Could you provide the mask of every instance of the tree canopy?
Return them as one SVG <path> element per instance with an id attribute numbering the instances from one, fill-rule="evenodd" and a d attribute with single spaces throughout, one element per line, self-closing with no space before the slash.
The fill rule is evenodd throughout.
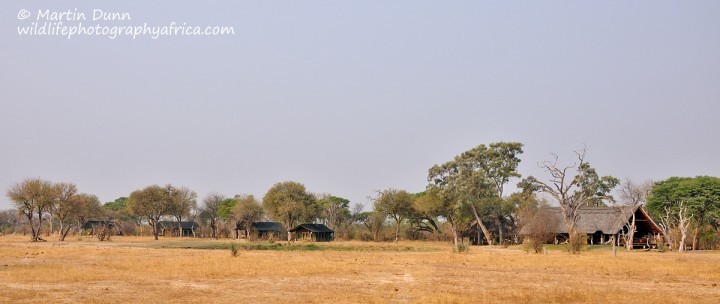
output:
<path id="1" fill-rule="evenodd" d="M 699 176 L 697 177 L 672 177 L 662 181 L 656 182 L 653 186 L 647 204 L 648 210 L 654 215 L 659 216 L 663 214 L 668 207 L 675 214 L 681 201 L 687 209 L 688 213 L 692 214 L 694 220 L 700 225 L 709 224 L 713 226 L 716 230 L 720 229 L 720 178 L 708 176 Z"/>
<path id="2" fill-rule="evenodd" d="M 263 206 L 272 218 L 285 224 L 288 230 L 293 228 L 298 222 L 311 222 L 320 216 L 320 209 L 317 203 L 316 197 L 312 194 L 307 192 L 305 186 L 300 183 L 292 181 L 288 181 L 275 184 L 270 188 L 263 198 Z M 288 241 L 292 237 L 288 234 Z"/>

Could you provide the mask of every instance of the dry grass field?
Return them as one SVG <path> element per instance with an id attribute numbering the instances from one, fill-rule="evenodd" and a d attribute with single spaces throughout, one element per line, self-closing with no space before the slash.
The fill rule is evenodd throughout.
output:
<path id="1" fill-rule="evenodd" d="M 475 247 L 463 254 L 452 253 L 449 244 L 416 242 L 384 243 L 338 242 L 307 247 L 320 250 L 240 250 L 237 257 L 233 257 L 229 249 L 201 249 L 226 246 L 234 240 L 221 240 L 163 238 L 156 242 L 149 238 L 115 237 L 109 242 L 101 242 L 88 237 L 71 237 L 69 242 L 30 243 L 24 236 L 0 236 L 0 303 L 34 302 L 111 303 L 133 303 L 150 301 L 239 303 L 381 303 L 389 302 L 430 303 L 626 303 L 631 301 L 643 303 L 720 303 L 720 252 L 673 253 L 643 252 L 620 252 L 614 258 L 609 250 L 592 250 L 574 256 L 560 250 L 550 250 L 547 255 L 527 254 L 524 250 Z"/>

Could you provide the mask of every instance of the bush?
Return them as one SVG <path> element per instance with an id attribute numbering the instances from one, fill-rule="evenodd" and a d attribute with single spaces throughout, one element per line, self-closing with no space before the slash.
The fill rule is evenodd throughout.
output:
<path id="1" fill-rule="evenodd" d="M 570 248 L 570 252 L 574 254 L 578 254 L 581 252 L 583 245 L 585 245 L 587 237 L 586 235 L 582 234 L 575 233 L 575 234 L 570 236 L 569 241 Z"/>
<path id="2" fill-rule="evenodd" d="M 109 227 L 107 226 L 109 225 L 93 225 L 93 230 L 95 231 L 95 235 L 99 241 L 110 241 L 110 239 L 113 233 L 113 229 Z"/>
<path id="3" fill-rule="evenodd" d="M 532 249 L 535 253 L 539 253 L 542 251 L 544 244 L 551 243 L 555 236 L 555 228 L 557 225 L 557 218 L 553 216 L 551 209 L 547 206 L 540 206 L 532 215 L 531 220 L 526 223 L 524 228 L 529 231 L 529 232 L 524 243 L 529 248 L 528 250 Z"/>
<path id="4" fill-rule="evenodd" d="M 234 243 L 231 243 L 229 248 L 231 252 L 232 257 L 237 257 L 238 255 L 239 249 L 241 248 L 238 244 Z"/>
<path id="5" fill-rule="evenodd" d="M 531 250 L 535 252 L 536 253 L 541 253 L 544 246 L 546 242 L 542 239 L 532 238 L 534 237 L 528 237 L 523 243 L 523 247 L 525 247 L 525 250 L 529 252 Z"/>
<path id="6" fill-rule="evenodd" d="M 453 252 L 460 253 L 464 253 L 469 251 L 469 247 L 467 245 L 460 243 L 453 247 Z"/>

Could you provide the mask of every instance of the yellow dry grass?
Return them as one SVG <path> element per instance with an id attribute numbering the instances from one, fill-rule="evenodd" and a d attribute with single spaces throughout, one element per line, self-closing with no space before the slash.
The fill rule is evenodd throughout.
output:
<path id="1" fill-rule="evenodd" d="M 0 241 L 0 303 L 32 302 L 113 303 L 169 301 L 176 303 L 196 302 L 287 303 L 383 303 L 387 302 L 462 303 L 616 303 L 632 301 L 658 303 L 720 303 L 720 254 L 715 252 L 677 253 L 619 252 L 616 258 L 608 251 L 599 250 L 573 255 L 560 251 L 551 251 L 546 255 L 529 254 L 520 250 L 474 247 L 466 254 L 452 253 L 448 244 L 415 242 L 387 243 L 335 242 L 330 246 L 374 246 L 367 251 L 242 251 L 234 259 L 228 250 L 161 248 L 178 242 L 178 238 L 166 238 L 156 242 L 148 238 L 116 237 L 110 242 L 99 242 L 87 237 L 72 237 L 69 242 L 29 243 L 23 236 L 1 236 Z M 233 240 L 182 239 L 182 242 L 227 243 Z M 415 251 L 393 250 L 428 247 L 435 251 Z"/>

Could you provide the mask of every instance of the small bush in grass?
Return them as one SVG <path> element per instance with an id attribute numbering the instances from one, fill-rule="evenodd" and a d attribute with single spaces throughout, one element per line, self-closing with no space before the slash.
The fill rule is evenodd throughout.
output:
<path id="1" fill-rule="evenodd" d="M 453 247 L 453 252 L 460 253 L 468 252 L 469 251 L 469 247 L 467 245 L 460 243 Z"/>
<path id="2" fill-rule="evenodd" d="M 233 257 L 237 257 L 240 247 L 239 245 L 235 243 L 231 243 L 229 248 Z"/>
<path id="3" fill-rule="evenodd" d="M 570 252 L 574 254 L 578 254 L 582 251 L 582 247 L 586 242 L 587 236 L 583 234 L 579 234 L 577 233 L 572 236 L 569 239 L 570 248 Z"/>

